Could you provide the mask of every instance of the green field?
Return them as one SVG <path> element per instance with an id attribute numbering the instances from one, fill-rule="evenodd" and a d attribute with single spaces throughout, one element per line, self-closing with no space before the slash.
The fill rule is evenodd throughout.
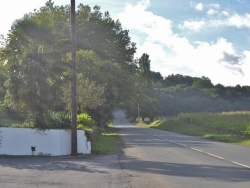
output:
<path id="1" fill-rule="evenodd" d="M 225 142 L 238 144 L 246 146 L 250 146 L 250 111 L 243 111 L 241 112 L 234 112 L 212 113 L 184 113 L 180 114 L 175 118 L 166 118 L 163 120 L 158 120 L 150 124 L 149 127 L 154 128 L 185 134 L 189 135 L 202 137 L 208 139 Z"/>

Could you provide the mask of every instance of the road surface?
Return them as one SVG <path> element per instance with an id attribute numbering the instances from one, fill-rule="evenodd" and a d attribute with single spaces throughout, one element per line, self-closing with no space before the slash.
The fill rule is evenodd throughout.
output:
<path id="1" fill-rule="evenodd" d="M 205 188 L 250 188 L 250 148 L 215 142 L 153 129 L 144 128 L 132 126 L 126 119 L 123 112 L 119 110 L 114 113 L 115 116 L 114 123 L 123 139 L 125 143 L 125 147 L 122 153 L 98 157 L 93 156 L 85 157 L 32 157 L 10 158 L 0 158 L 0 188 L 54 187 L 59 188 L 65 188 L 69 187 L 74 188 L 82 187 L 91 188 L 192 188 L 200 187 Z"/>
<path id="2" fill-rule="evenodd" d="M 132 126 L 126 119 L 122 111 L 116 111 L 114 123 L 119 130 L 126 144 L 124 151 L 124 155 L 121 156 L 120 163 L 125 174 L 130 177 L 129 182 L 132 187 L 161 187 L 184 188 L 204 187 L 207 188 L 250 188 L 250 148 L 237 146 L 229 144 L 214 142 L 206 140 L 159 130 Z"/>

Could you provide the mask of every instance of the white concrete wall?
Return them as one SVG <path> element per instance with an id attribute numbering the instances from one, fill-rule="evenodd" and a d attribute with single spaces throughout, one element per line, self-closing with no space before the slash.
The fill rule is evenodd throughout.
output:
<path id="1" fill-rule="evenodd" d="M 0 127 L 0 155 L 50 155 L 54 156 L 65 155 L 71 155 L 71 130 L 54 130 L 53 129 L 44 131 L 37 131 L 36 129 L 18 128 L 10 128 Z M 78 153 L 89 154 L 91 153 L 91 143 L 86 139 L 85 131 L 81 130 L 77 130 L 77 143 Z M 35 147 L 36 151 L 32 153 L 31 147 Z"/>

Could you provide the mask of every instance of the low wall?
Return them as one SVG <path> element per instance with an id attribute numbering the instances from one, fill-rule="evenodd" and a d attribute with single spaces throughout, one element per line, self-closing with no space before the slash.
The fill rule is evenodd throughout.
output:
<path id="1" fill-rule="evenodd" d="M 71 130 L 52 130 L 39 131 L 35 129 L 21 128 L 10 128 L 0 127 L 0 155 L 49 155 L 53 156 L 66 155 L 71 155 Z M 84 130 L 77 130 L 77 145 L 78 153 L 87 154 L 91 154 L 91 145 L 86 136 Z"/>

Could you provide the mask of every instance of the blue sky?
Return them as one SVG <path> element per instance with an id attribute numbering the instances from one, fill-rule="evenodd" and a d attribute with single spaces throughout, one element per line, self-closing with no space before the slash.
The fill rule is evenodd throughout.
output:
<path id="1" fill-rule="evenodd" d="M 164 76 L 171 74 L 179 74 L 199 77 L 204 76 L 209 77 L 214 84 L 222 84 L 226 86 L 245 85 L 250 85 L 250 11 L 250 2 L 247 0 L 144 0 L 126 0 L 122 1 L 100 0 L 76 0 L 76 4 L 83 3 L 91 6 L 100 5 L 103 12 L 107 10 L 110 12 L 112 18 L 120 20 L 124 29 L 128 29 L 133 42 L 137 43 L 137 49 L 136 57 L 140 57 L 144 53 L 148 53 L 151 60 L 151 70 L 160 72 Z M 10 0 L 0 3 L 0 34 L 6 34 L 14 20 L 20 18 L 26 13 L 32 12 L 45 4 L 46 0 L 41 0 L 37 1 L 31 0 Z M 54 0 L 56 5 L 70 4 L 70 0 Z"/>

